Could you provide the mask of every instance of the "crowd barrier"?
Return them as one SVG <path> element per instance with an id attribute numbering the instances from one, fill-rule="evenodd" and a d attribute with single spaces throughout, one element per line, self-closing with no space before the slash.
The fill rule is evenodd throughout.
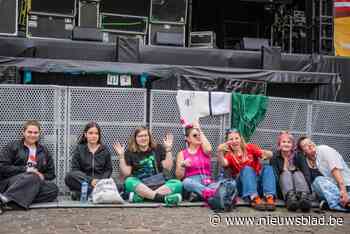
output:
<path id="1" fill-rule="evenodd" d="M 23 123 L 29 119 L 39 120 L 43 126 L 42 142 L 47 145 L 54 158 L 56 167 L 56 182 L 63 194 L 69 191 L 64 184 L 64 177 L 70 169 L 71 155 L 85 124 L 92 120 L 98 122 L 102 129 L 103 141 L 112 153 L 113 169 L 113 177 L 117 179 L 119 174 L 118 159 L 112 149 L 113 143 L 117 141 L 126 144 L 135 127 L 149 124 L 155 138 L 159 143 L 168 131 L 174 135 L 173 157 L 179 150 L 185 147 L 184 132 L 179 120 L 179 113 L 176 102 L 176 91 L 158 90 L 151 90 L 148 103 L 147 89 L 76 87 L 26 85 L 0 85 L 0 125 L 2 133 L 0 137 L 0 150 L 9 142 L 20 137 Z M 296 138 L 305 134 L 310 135 L 317 144 L 326 144 L 335 148 L 342 154 L 346 161 L 350 163 L 350 104 L 342 103 L 270 97 L 268 109 L 265 118 L 258 126 L 250 142 L 259 144 L 262 148 L 274 149 L 276 145 L 276 137 L 281 130 L 289 130 Z M 220 116 L 208 117 L 201 119 L 201 124 L 204 132 L 213 146 L 215 152 L 218 145 L 224 140 L 225 130 L 230 127 L 230 114 Z M 215 157 L 213 157 L 214 168 L 216 168 Z"/>

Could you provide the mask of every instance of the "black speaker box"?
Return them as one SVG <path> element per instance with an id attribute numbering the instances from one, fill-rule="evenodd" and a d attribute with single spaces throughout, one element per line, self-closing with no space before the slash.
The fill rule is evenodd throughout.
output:
<path id="1" fill-rule="evenodd" d="M 101 13 L 100 28 L 104 31 L 118 32 L 127 33 L 142 34 L 146 34 L 147 31 L 148 21 L 147 17 L 134 16 L 126 15 L 111 14 L 107 13 Z"/>
<path id="2" fill-rule="evenodd" d="M 101 3 L 101 8 L 100 12 L 106 13 L 119 14 L 125 15 L 142 16 L 147 17 L 149 16 L 150 4 L 150 0 L 102 0 Z"/>
<path id="3" fill-rule="evenodd" d="M 187 5 L 187 0 L 151 0 L 151 22 L 167 22 L 186 23 Z"/>
<path id="4" fill-rule="evenodd" d="M 157 32 L 156 35 L 156 44 L 159 45 L 164 45 L 179 46 L 183 46 L 183 35 L 182 33 L 172 32 Z"/>
<path id="5" fill-rule="evenodd" d="M 54 14 L 59 14 L 66 15 L 75 16 L 76 10 L 76 0 L 58 0 L 60 1 L 54 0 L 31 0 L 31 6 L 30 10 L 33 12 L 42 12 Z"/>
<path id="6" fill-rule="evenodd" d="M 171 24 L 150 24 L 149 29 L 149 44 L 152 45 L 160 45 L 179 46 L 185 46 L 185 26 L 183 25 Z"/>
<path id="7" fill-rule="evenodd" d="M 1 0 L 0 3 L 0 35 L 17 35 L 18 9 L 18 0 Z"/>
<path id="8" fill-rule="evenodd" d="M 74 18 L 69 16 L 51 14 L 35 12 L 31 12 L 28 16 L 27 29 L 27 37 L 43 38 L 72 39 L 72 33 L 74 26 Z"/>
<path id="9" fill-rule="evenodd" d="M 103 41 L 103 34 L 99 29 L 95 28 L 76 27 L 73 30 L 72 39 L 74 40 L 93 41 Z"/>
<path id="10" fill-rule="evenodd" d="M 79 3 L 79 8 L 78 26 L 83 27 L 89 27 L 96 28 L 98 27 L 99 11 L 100 5 L 99 1 L 88 1 L 80 0 Z"/>

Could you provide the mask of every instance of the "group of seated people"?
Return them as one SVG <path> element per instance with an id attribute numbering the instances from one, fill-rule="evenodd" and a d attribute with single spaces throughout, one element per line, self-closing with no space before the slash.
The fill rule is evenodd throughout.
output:
<path id="1" fill-rule="evenodd" d="M 328 207 L 333 210 L 344 211 L 350 211 L 350 170 L 343 158 L 335 149 L 325 145 L 315 145 L 309 137 L 303 136 L 296 141 L 289 132 L 281 132 L 277 139 L 277 151 L 262 150 L 258 145 L 246 143 L 240 132 L 235 129 L 231 129 L 226 132 L 226 141 L 217 147 L 217 158 L 219 165 L 227 171 L 226 176 L 237 189 L 239 196 L 250 203 L 252 207 L 258 210 L 275 210 L 276 199 L 280 198 L 284 200 L 288 210 L 295 211 L 299 209 L 304 212 L 308 212 L 311 208 L 311 202 L 317 198 L 323 207 Z M 212 147 L 197 121 L 190 126 L 185 128 L 186 147 L 177 154 L 175 165 L 172 154 L 173 138 L 172 133 L 167 133 L 161 145 L 156 143 L 149 129 L 145 127 L 137 127 L 129 139 L 127 147 L 117 142 L 113 147 L 119 159 L 120 172 L 122 177 L 124 194 L 127 194 L 129 202 L 155 201 L 172 205 L 178 205 L 186 192 L 190 197 L 208 201 L 216 192 L 221 180 L 213 178 L 211 165 Z M 41 126 L 38 121 L 30 120 L 23 125 L 23 139 L 12 142 L 5 147 L 0 155 L 0 212 L 16 207 L 27 209 L 33 203 L 54 201 L 58 194 L 58 187 L 52 181 L 55 177 L 55 163 L 48 149 L 40 143 Z M 112 166 L 111 153 L 101 140 L 101 129 L 97 123 L 91 121 L 85 127 L 72 156 L 71 171 L 65 176 L 65 183 L 72 192 L 72 199 L 79 199 L 82 182 L 88 182 L 88 194 L 90 194 L 100 179 L 110 178 L 112 173 Z M 149 184 L 150 178 L 158 175 L 164 176 L 164 182 L 156 186 Z M 169 176 L 173 166 L 175 166 L 175 179 Z"/>

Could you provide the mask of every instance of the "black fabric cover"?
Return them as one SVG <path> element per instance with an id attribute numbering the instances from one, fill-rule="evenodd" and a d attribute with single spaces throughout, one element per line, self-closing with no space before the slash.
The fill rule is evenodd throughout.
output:
<path id="1" fill-rule="evenodd" d="M 191 66 L 216 67 L 227 68 L 236 68 L 261 69 L 261 52 L 232 50 L 209 49 L 156 46 L 140 46 L 139 51 L 127 48 L 134 48 L 126 42 L 122 47 L 117 50 L 115 44 L 109 43 L 50 40 L 0 37 L 0 56 L 19 57 L 31 57 L 61 59 L 69 59 L 103 61 L 115 61 L 116 57 L 116 51 L 125 51 L 123 55 L 118 56 L 119 62 L 135 62 L 136 57 L 139 63 L 152 64 L 180 65 Z M 350 57 L 339 57 L 302 54 L 281 54 L 281 70 L 288 71 L 297 71 L 323 73 L 338 73 L 342 81 L 342 85 L 337 97 L 337 101 L 346 102 L 350 102 L 350 70 Z M 308 73 L 307 77 L 312 77 L 316 79 L 313 83 L 317 83 L 318 75 Z M 133 69 L 140 69 L 140 72 L 144 70 L 144 66 L 133 65 Z M 281 72 L 289 77 L 290 73 Z M 287 83 L 293 84 L 294 80 Z M 87 67 L 94 67 L 93 64 Z M 163 67 L 158 65 L 154 67 Z M 304 74 L 299 76 L 305 76 Z"/>
<path id="2" fill-rule="evenodd" d="M 2 57 L 0 60 L 0 65 L 7 66 L 15 66 L 22 70 L 44 73 L 66 73 L 76 74 L 97 73 L 110 73 L 140 75 L 144 73 L 151 77 L 152 88 L 156 88 L 162 82 L 164 89 L 177 89 L 208 90 L 229 90 L 226 86 L 232 79 L 237 80 L 246 80 L 258 82 L 266 82 L 267 85 L 272 84 L 288 84 L 311 85 L 315 87 L 309 98 L 321 100 L 335 100 L 337 93 L 341 84 L 341 80 L 338 74 L 326 73 L 271 71 L 243 69 L 212 67 L 177 66 L 171 65 L 159 65 L 141 64 L 121 63 L 86 61 L 61 60 L 23 58 L 14 58 Z M 181 82 L 184 78 L 186 85 L 178 85 L 179 79 Z"/>
<path id="3" fill-rule="evenodd" d="M 138 38 L 131 38 L 123 36 L 118 36 L 117 39 L 117 49 L 116 47 L 117 52 L 117 56 L 116 61 L 124 62 L 129 63 L 139 63 L 140 61 L 140 56 L 139 58 L 140 53 L 139 51 L 142 43 L 140 39 Z"/>
<path id="4" fill-rule="evenodd" d="M 109 43 L 91 42 L 83 41 L 61 40 L 37 39 L 17 38 L 12 38 L 0 37 L 0 56 L 5 56 L 16 57 L 26 55 L 40 58 L 61 59 L 91 60 L 98 61 L 115 61 L 115 44 Z M 35 51 L 35 53 L 28 54 L 28 50 L 29 52 Z"/>
<path id="5" fill-rule="evenodd" d="M 281 48 L 279 47 L 267 47 L 263 46 L 261 50 L 262 62 L 262 69 L 271 70 L 281 70 Z"/>
<path id="6" fill-rule="evenodd" d="M 13 66 L 0 66 L 0 84 L 20 84 L 20 78 L 19 73 L 17 67 Z"/>

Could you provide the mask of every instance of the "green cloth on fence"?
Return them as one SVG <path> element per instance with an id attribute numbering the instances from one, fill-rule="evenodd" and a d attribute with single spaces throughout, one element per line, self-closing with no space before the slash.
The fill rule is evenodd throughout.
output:
<path id="1" fill-rule="evenodd" d="M 247 142 L 249 141 L 257 126 L 264 118 L 268 105 L 268 97 L 259 95 L 253 95 L 243 94 L 232 92 L 232 107 L 231 124 L 231 128 L 237 128 L 241 134 Z"/>

